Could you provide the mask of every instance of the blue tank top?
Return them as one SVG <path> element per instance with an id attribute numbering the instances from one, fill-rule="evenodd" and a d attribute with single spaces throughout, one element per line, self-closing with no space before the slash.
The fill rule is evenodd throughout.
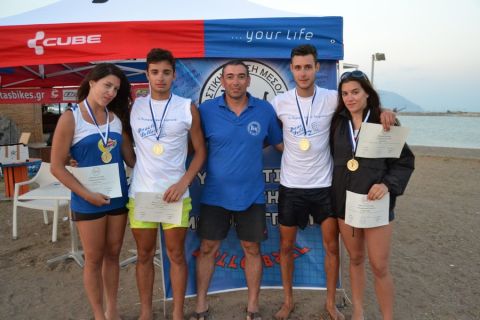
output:
<path id="1" fill-rule="evenodd" d="M 128 189 L 123 158 L 121 153 L 122 135 L 122 125 L 120 119 L 114 114 L 114 119 L 110 122 L 110 126 L 107 147 L 112 156 L 112 160 L 108 163 L 118 163 L 118 167 L 122 192 L 122 197 L 110 199 L 110 204 L 104 206 L 98 207 L 86 201 L 74 192 L 71 195 L 71 209 L 79 213 L 90 214 L 103 212 L 125 207 L 128 199 Z M 75 121 L 75 127 L 73 140 L 70 149 L 70 154 L 78 163 L 78 167 L 86 167 L 104 165 L 101 156 L 103 152 L 99 146 L 103 147 L 102 139 L 95 125 L 87 122 L 83 118 L 79 106 L 75 104 L 72 108 Z M 105 133 L 106 125 L 100 125 L 100 130 Z"/>

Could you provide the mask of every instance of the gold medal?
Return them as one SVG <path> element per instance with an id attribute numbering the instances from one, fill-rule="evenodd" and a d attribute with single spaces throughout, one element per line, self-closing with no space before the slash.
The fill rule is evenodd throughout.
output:
<path id="1" fill-rule="evenodd" d="M 306 138 L 301 138 L 299 142 L 299 146 L 300 150 L 305 151 L 309 150 L 310 146 L 310 143 L 308 139 Z"/>
<path id="2" fill-rule="evenodd" d="M 107 152 L 108 152 L 107 148 L 105 148 L 104 144 L 102 139 L 101 138 L 98 142 L 98 147 L 99 149 L 102 153 Z"/>
<path id="3" fill-rule="evenodd" d="M 152 152 L 156 155 L 161 155 L 164 151 L 163 145 L 159 143 L 158 143 L 154 144 L 154 145 L 152 149 Z"/>
<path id="4" fill-rule="evenodd" d="M 353 158 L 351 159 L 347 162 L 347 166 L 348 170 L 352 171 L 352 172 L 357 170 L 359 168 L 359 164 L 357 160 Z"/>
<path id="5" fill-rule="evenodd" d="M 112 159 L 112 154 L 110 152 L 106 151 L 102 153 L 101 158 L 104 163 L 110 163 Z"/>

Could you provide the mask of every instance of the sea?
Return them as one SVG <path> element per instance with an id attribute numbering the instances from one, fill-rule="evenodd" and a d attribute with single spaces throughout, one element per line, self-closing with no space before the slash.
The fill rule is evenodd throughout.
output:
<path id="1" fill-rule="evenodd" d="M 465 148 L 480 149 L 480 117 L 476 116 L 444 115 L 405 115 L 399 114 L 397 116 L 400 121 L 402 126 L 408 127 L 410 130 L 407 142 L 409 145 L 442 147 Z"/>

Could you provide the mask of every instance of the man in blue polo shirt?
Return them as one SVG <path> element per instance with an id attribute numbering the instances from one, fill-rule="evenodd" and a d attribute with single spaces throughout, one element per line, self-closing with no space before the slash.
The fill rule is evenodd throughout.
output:
<path id="1" fill-rule="evenodd" d="M 245 255 L 245 275 L 248 289 L 247 320 L 260 319 L 258 302 L 262 272 L 262 264 L 259 243 L 267 238 L 263 167 L 263 153 L 264 141 L 282 150 L 282 133 L 273 107 L 267 102 L 251 96 L 247 91 L 250 81 L 248 68 L 241 60 L 233 60 L 223 65 L 221 82 L 226 91 L 223 96 L 204 102 L 199 108 L 208 149 L 206 168 L 207 175 L 201 199 L 200 216 L 198 234 L 201 239 L 200 253 L 197 259 L 197 301 L 195 319 L 206 319 L 208 315 L 207 291 L 214 271 L 215 255 L 219 248 L 222 240 L 227 236 L 232 218 Z"/>

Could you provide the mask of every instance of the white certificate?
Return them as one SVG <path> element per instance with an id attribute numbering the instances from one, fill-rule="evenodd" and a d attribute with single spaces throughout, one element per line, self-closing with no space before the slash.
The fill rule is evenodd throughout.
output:
<path id="1" fill-rule="evenodd" d="M 345 219 L 345 223 L 356 228 L 371 228 L 389 224 L 389 202 L 390 194 L 388 193 L 384 195 L 382 199 L 378 200 L 367 200 L 367 195 L 351 192 L 347 190 L 346 198 Z"/>
<path id="2" fill-rule="evenodd" d="M 370 123 L 362 123 L 361 129 L 359 133 L 358 144 L 355 155 L 356 157 L 367 158 L 399 158 L 409 132 L 409 128 L 398 126 L 392 126 L 389 131 L 384 131 L 382 125 Z"/>
<path id="3" fill-rule="evenodd" d="M 168 203 L 163 200 L 163 193 L 145 192 L 137 192 L 135 195 L 135 219 L 142 221 L 167 223 L 179 225 L 181 224 L 183 205 L 183 200 Z"/>
<path id="4" fill-rule="evenodd" d="M 115 198 L 122 197 L 122 193 L 119 174 L 118 164 L 116 163 L 87 167 L 76 167 L 72 168 L 72 172 L 79 182 L 91 191 L 101 193 L 110 197 L 111 198 Z"/>

